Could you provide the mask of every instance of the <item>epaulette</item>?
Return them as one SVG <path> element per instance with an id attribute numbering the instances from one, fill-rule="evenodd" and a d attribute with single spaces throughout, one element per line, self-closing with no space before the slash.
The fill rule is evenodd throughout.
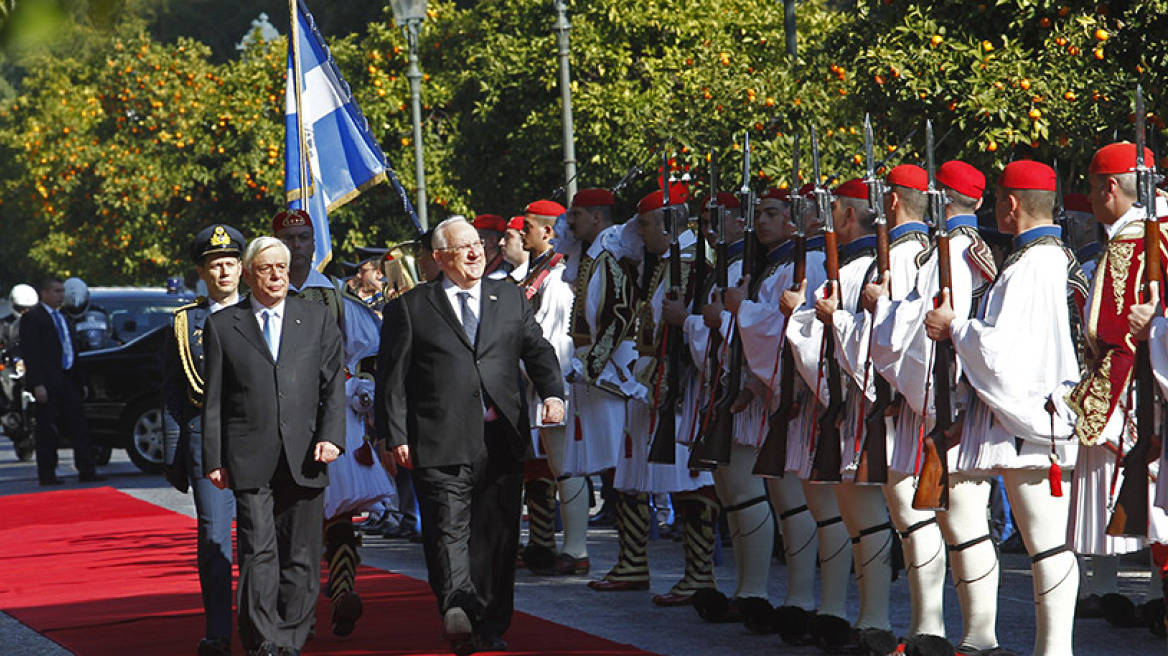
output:
<path id="1" fill-rule="evenodd" d="M 194 309 L 205 308 L 209 307 L 209 301 L 207 297 L 199 295 L 192 302 L 174 309 L 173 312 L 176 315 Z"/>
<path id="2" fill-rule="evenodd" d="M 200 296 L 194 302 L 176 309 L 173 327 L 179 358 L 189 385 L 188 397 L 195 407 L 202 407 L 203 389 L 204 382 L 199 372 L 191 349 L 188 316 L 189 310 L 209 307 L 208 298 Z"/>

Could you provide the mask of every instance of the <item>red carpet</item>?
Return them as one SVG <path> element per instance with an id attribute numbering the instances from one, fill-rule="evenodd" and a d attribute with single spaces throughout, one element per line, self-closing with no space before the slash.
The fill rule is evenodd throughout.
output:
<path id="1" fill-rule="evenodd" d="M 0 497 L 0 608 L 79 656 L 190 656 L 204 629 L 196 571 L 194 520 L 108 488 L 89 489 Z M 318 604 L 317 624 L 323 631 L 306 645 L 305 655 L 351 656 L 373 654 L 424 656 L 449 653 L 439 637 L 440 623 L 432 595 L 424 582 L 367 567 L 362 569 L 357 583 L 365 604 L 365 615 L 353 636 L 341 640 L 328 634 L 328 601 Z M 518 612 L 507 638 L 514 654 L 581 656 L 647 654 L 640 650 Z M 243 654 L 236 638 L 235 654 Z"/>

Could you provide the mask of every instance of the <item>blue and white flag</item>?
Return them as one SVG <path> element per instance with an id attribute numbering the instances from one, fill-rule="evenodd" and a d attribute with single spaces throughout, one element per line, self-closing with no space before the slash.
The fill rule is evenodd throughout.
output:
<path id="1" fill-rule="evenodd" d="M 390 177 L 401 194 L 409 215 L 413 218 L 413 209 L 387 163 L 363 116 L 303 1 L 297 2 L 296 23 L 289 38 L 286 98 L 285 189 L 289 209 L 306 209 L 312 218 L 315 240 L 314 267 L 323 268 L 333 256 L 327 213 L 354 199 L 366 189 Z M 310 181 L 306 194 L 302 178 Z M 299 80 L 299 98 L 293 84 Z M 302 160 L 302 151 L 308 155 Z"/>

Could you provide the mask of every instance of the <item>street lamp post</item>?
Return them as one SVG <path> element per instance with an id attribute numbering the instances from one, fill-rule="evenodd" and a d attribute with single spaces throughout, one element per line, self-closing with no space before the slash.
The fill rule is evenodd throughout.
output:
<path id="1" fill-rule="evenodd" d="M 415 155 L 416 183 L 416 211 L 422 230 L 428 230 L 428 210 L 425 186 L 424 153 L 422 137 L 420 92 L 422 76 L 418 63 L 418 40 L 420 26 L 426 15 L 427 0 L 392 0 L 391 4 L 396 23 L 404 29 L 408 43 L 408 68 L 406 76 L 409 81 L 411 95 L 413 138 Z"/>
<path id="2" fill-rule="evenodd" d="M 577 188 L 573 117 L 571 101 L 569 50 L 569 34 L 571 27 L 567 17 L 567 0 L 552 0 L 557 15 L 554 30 L 557 36 L 562 107 L 564 167 L 566 198 L 569 203 L 575 195 Z"/>

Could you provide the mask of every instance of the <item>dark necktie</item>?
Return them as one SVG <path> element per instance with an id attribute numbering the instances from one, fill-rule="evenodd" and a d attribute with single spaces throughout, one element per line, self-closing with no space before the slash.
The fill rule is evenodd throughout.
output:
<path id="1" fill-rule="evenodd" d="M 62 351 L 62 360 L 61 365 L 63 370 L 70 370 L 73 363 L 73 350 L 66 323 L 59 311 L 55 310 L 51 312 L 61 345 Z"/>
<path id="2" fill-rule="evenodd" d="M 476 340 L 478 325 L 478 320 L 469 304 L 470 292 L 466 291 L 461 291 L 456 294 L 460 300 L 461 322 L 464 330 L 471 344 L 475 344 Z"/>

